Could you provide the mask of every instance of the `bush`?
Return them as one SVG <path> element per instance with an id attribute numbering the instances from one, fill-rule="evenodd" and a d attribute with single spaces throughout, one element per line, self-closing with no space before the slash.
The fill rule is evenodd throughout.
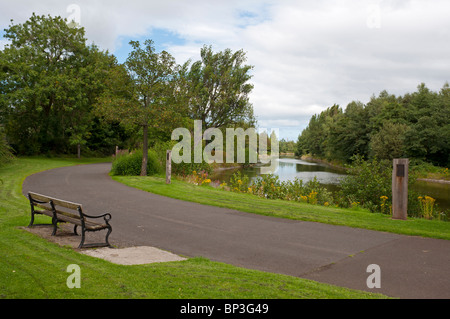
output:
<path id="1" fill-rule="evenodd" d="M 341 185 L 340 196 L 342 200 L 341 206 L 350 206 L 354 203 L 359 203 L 364 207 L 370 209 L 372 212 L 381 210 L 381 201 L 386 205 L 391 205 L 392 189 L 392 164 L 385 162 L 381 162 L 376 159 L 370 161 L 366 161 L 361 157 L 353 157 L 354 160 L 352 165 L 349 169 L 349 175 L 344 178 L 339 185 Z"/>
<path id="2" fill-rule="evenodd" d="M 126 175 L 130 176 L 136 175 L 140 175 L 142 163 L 143 154 L 143 150 L 139 150 L 130 154 L 120 155 L 113 160 L 111 174 L 114 175 Z M 164 171 L 155 151 L 149 149 L 148 154 L 147 171 L 147 175 L 161 174 Z"/>

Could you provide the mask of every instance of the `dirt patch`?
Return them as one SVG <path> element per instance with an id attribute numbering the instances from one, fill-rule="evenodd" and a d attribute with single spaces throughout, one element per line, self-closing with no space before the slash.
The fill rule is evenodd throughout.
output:
<path id="1" fill-rule="evenodd" d="M 30 232 L 39 236 L 49 241 L 60 245 L 61 246 L 70 247 L 76 249 L 79 245 L 81 240 L 81 236 L 74 234 L 73 230 L 73 226 L 71 227 L 65 224 L 61 224 L 58 226 L 57 235 L 55 236 L 51 236 L 53 229 L 53 225 L 34 225 L 30 228 L 31 227 L 20 227 L 20 228 Z"/>
<path id="2" fill-rule="evenodd" d="M 132 265 L 153 263 L 175 261 L 181 261 L 186 259 L 175 254 L 153 247 L 146 246 L 130 247 L 123 247 L 112 248 L 108 247 L 96 248 L 89 248 L 77 249 L 82 237 L 73 233 L 73 226 L 66 224 L 59 224 L 56 236 L 51 236 L 53 229 L 53 225 L 35 225 L 31 228 L 27 227 L 20 227 L 23 229 L 39 236 L 49 241 L 57 244 L 61 246 L 72 248 L 80 253 L 99 258 L 118 264 L 125 265 Z M 97 233 L 89 233 L 91 240 L 96 240 L 100 242 L 104 241 L 104 235 L 102 236 Z"/>

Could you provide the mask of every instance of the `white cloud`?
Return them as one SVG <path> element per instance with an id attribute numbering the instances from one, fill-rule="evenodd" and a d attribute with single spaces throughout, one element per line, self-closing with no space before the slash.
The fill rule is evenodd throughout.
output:
<path id="1" fill-rule="evenodd" d="M 72 2 L 81 8 L 81 23 L 85 28 L 88 39 L 113 53 L 129 38 L 151 38 L 157 30 L 166 30 L 183 40 L 181 44 L 176 41 L 162 44 L 181 64 L 190 58 L 198 59 L 202 44 L 212 44 L 215 51 L 227 48 L 234 50 L 244 49 L 247 53 L 248 63 L 254 65 L 252 82 L 256 85 L 251 99 L 260 123 L 290 127 L 298 126 L 298 133 L 302 130 L 311 116 L 336 103 L 344 107 L 353 100 L 368 101 L 372 95 L 386 89 L 391 93 L 400 95 L 414 91 L 419 83 L 425 82 L 430 89 L 439 90 L 445 82 L 449 81 L 450 67 L 448 60 L 450 53 L 450 3 L 446 0 L 375 0 L 353 1 L 349 0 L 309 1 L 289 0 L 245 1 L 241 0 L 219 1 L 196 0 L 192 1 L 102 1 L 19 0 L 0 5 L 0 27 L 6 28 L 11 18 L 17 23 L 24 22 L 32 13 L 68 16 L 66 9 Z"/>

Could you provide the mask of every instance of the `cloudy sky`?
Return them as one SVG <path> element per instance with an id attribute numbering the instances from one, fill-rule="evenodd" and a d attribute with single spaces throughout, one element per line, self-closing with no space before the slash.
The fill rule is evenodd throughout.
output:
<path id="1" fill-rule="evenodd" d="M 129 40 L 153 39 L 158 50 L 168 50 L 180 65 L 190 59 L 198 61 L 200 49 L 204 44 L 212 45 L 214 52 L 229 48 L 234 51 L 242 49 L 247 53 L 248 63 L 254 66 L 252 82 L 255 86 L 251 98 L 260 128 L 278 128 L 282 138 L 295 140 L 307 124 L 311 116 L 336 103 L 343 107 L 355 99 L 367 104 L 372 95 L 378 95 L 382 89 L 399 96 L 414 91 L 422 81 L 432 90 L 437 91 L 450 79 L 450 1 L 446 0 L 317 0 L 313 1 L 289 0 L 223 0 L 163 0 L 94 1 L 56 0 L 0 0 L 0 36 L 13 18 L 15 24 L 26 22 L 32 13 L 57 15 L 77 21 L 85 28 L 88 41 L 116 55 L 120 62 L 125 61 L 130 50 Z M 0 50 L 5 44 L 4 38 L 0 37 Z"/>

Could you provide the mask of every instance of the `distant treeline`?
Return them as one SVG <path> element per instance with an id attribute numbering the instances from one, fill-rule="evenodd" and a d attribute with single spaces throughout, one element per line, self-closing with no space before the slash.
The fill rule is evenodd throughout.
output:
<path id="1" fill-rule="evenodd" d="M 425 161 L 440 166 L 448 167 L 450 163 L 450 88 L 447 82 L 439 92 L 433 92 L 422 83 L 418 87 L 416 92 L 397 97 L 385 91 L 381 92 L 378 97 L 373 96 L 367 104 L 356 101 L 350 102 L 344 110 L 338 105 L 334 105 L 319 114 L 312 117 L 307 127 L 298 137 L 296 155 L 310 154 L 315 157 L 348 163 L 354 155 L 360 155 L 366 158 L 388 159 L 404 157 Z"/>

